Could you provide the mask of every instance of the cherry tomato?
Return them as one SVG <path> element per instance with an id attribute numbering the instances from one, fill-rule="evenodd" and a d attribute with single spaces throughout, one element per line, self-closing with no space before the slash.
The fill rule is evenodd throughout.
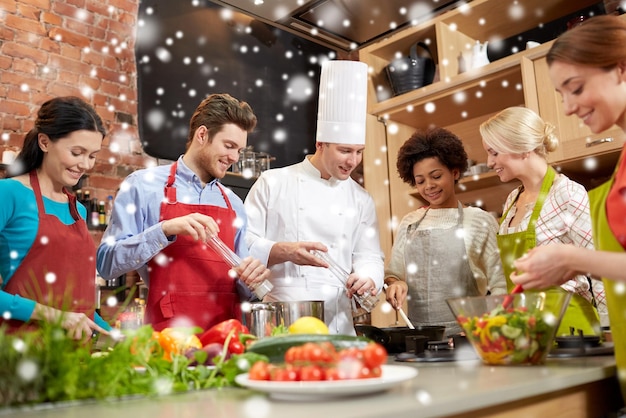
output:
<path id="1" fill-rule="evenodd" d="M 258 361 L 252 365 L 249 371 L 249 376 L 250 380 L 270 380 L 270 368 L 269 364 L 263 361 Z"/>
<path id="2" fill-rule="evenodd" d="M 334 367 L 329 367 L 325 369 L 324 370 L 324 379 L 330 381 L 338 380 L 342 380 L 343 378 L 338 368 Z"/>
<path id="3" fill-rule="evenodd" d="M 270 371 L 270 380 L 275 381 L 296 381 L 299 379 L 299 375 L 298 371 L 294 366 L 290 365 L 286 365 L 283 367 L 272 368 Z"/>
<path id="4" fill-rule="evenodd" d="M 357 376 L 358 379 L 365 379 L 374 377 L 373 375 L 372 377 L 372 372 L 370 368 L 367 366 L 363 365 L 360 369 Z"/>
<path id="5" fill-rule="evenodd" d="M 339 359 L 342 360 L 350 359 L 359 360 L 363 360 L 363 351 L 357 347 L 352 347 L 345 349 L 341 350 L 338 354 Z"/>
<path id="6" fill-rule="evenodd" d="M 366 366 L 373 369 L 373 368 L 378 367 L 385 363 L 387 360 L 387 352 L 385 348 L 381 345 L 377 343 L 369 343 L 363 350 L 363 359 Z"/>
<path id="7" fill-rule="evenodd" d="M 381 377 L 382 375 L 382 368 L 380 367 L 375 367 L 370 369 L 370 377 L 375 378 Z"/>
<path id="8" fill-rule="evenodd" d="M 324 380 L 325 376 L 324 372 L 323 372 L 321 367 L 316 365 L 307 365 L 300 368 L 300 381 L 319 381 Z"/>

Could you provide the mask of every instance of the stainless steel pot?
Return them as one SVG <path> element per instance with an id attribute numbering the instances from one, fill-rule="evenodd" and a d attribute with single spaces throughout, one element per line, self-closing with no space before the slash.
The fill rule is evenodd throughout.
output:
<path id="1" fill-rule="evenodd" d="M 242 322 L 249 328 L 250 333 L 260 338 L 270 336 L 273 328 L 281 324 L 288 327 L 299 318 L 305 316 L 312 316 L 324 321 L 324 301 L 293 301 L 291 302 L 262 302 L 252 303 L 245 307 L 242 307 Z"/>
<path id="2" fill-rule="evenodd" d="M 268 303 L 258 302 L 260 303 L 252 303 L 246 308 L 242 309 L 242 321 L 244 325 L 246 325 L 252 334 L 259 338 L 270 336 L 273 329 L 278 323 L 276 308 Z"/>
<path id="3" fill-rule="evenodd" d="M 298 318 L 306 316 L 311 316 L 324 321 L 324 301 L 293 301 L 289 302 L 269 302 L 276 308 L 279 324 L 282 324 L 287 327 L 297 320 Z"/>

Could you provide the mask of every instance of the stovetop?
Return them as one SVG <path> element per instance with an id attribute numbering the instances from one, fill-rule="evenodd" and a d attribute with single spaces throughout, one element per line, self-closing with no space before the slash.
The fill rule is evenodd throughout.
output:
<path id="1" fill-rule="evenodd" d="M 446 362 L 472 360 L 477 360 L 479 359 L 472 347 L 468 345 L 464 345 L 457 348 L 451 347 L 447 348 L 427 349 L 423 352 L 418 354 L 405 352 L 396 354 L 395 360 L 402 362 Z M 607 355 L 612 355 L 614 351 L 614 347 L 612 342 L 607 342 L 595 347 L 567 348 L 560 348 L 556 347 L 548 354 L 548 358 L 566 358 L 592 356 Z"/>

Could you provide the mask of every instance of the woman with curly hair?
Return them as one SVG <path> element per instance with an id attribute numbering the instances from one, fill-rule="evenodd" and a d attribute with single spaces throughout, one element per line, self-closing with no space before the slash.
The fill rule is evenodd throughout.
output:
<path id="1" fill-rule="evenodd" d="M 397 169 L 402 180 L 411 185 L 428 204 L 406 215 L 398 226 L 390 261 L 385 273 L 385 282 L 387 286 L 387 301 L 398 310 L 407 299 L 409 317 L 415 325 L 445 325 L 447 335 L 461 332 L 446 302 L 446 298 L 506 293 L 506 285 L 496 243 L 497 222 L 491 215 L 481 209 L 473 207 L 464 207 L 455 194 L 455 185 L 467 168 L 467 154 L 460 139 L 451 132 L 440 127 L 416 132 L 400 148 L 397 160 Z"/>
<path id="2" fill-rule="evenodd" d="M 556 242 L 572 244 L 582 248 L 593 248 L 591 222 L 587 192 L 583 186 L 556 172 L 547 162 L 547 154 L 557 148 L 559 141 L 553 133 L 555 126 L 544 121 L 534 110 L 523 107 L 510 107 L 493 116 L 482 124 L 480 128 L 489 167 L 495 170 L 501 181 L 506 182 L 517 179 L 523 184 L 511 192 L 506 200 L 498 234 L 498 244 L 509 291 L 515 286 L 509 277 L 515 269 L 513 262 L 532 248 Z M 561 286 L 573 294 L 557 334 L 570 334 L 570 327 L 591 335 L 600 334 L 601 330 L 599 316 L 594 305 L 597 304 L 600 311 L 606 315 L 604 288 L 599 282 L 591 286 L 591 280 L 584 274 L 579 274 Z"/>

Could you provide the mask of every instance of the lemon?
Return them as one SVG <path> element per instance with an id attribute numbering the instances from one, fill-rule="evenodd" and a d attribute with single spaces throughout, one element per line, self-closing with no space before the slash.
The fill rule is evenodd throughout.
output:
<path id="1" fill-rule="evenodd" d="M 288 329 L 290 334 L 329 334 L 329 330 L 327 326 L 324 322 L 317 318 L 309 316 L 305 316 L 299 318 L 290 325 Z"/>

